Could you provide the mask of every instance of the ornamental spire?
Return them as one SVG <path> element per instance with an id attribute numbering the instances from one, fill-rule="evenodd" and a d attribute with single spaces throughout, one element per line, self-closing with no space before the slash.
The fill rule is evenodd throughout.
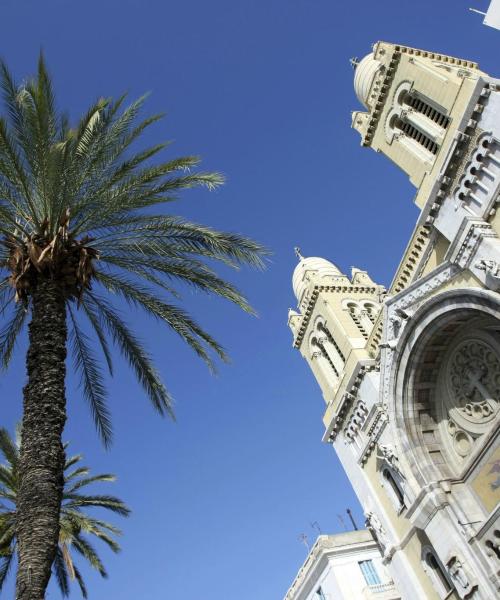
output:
<path id="1" fill-rule="evenodd" d="M 304 259 L 304 258 L 301 253 L 301 248 L 297 246 L 294 249 L 295 254 L 299 260 L 299 261 Z"/>

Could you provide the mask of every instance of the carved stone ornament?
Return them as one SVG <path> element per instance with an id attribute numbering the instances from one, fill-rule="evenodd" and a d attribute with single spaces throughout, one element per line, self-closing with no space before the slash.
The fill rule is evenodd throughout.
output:
<path id="1" fill-rule="evenodd" d="M 444 400 L 448 406 L 448 432 L 452 438 L 453 449 L 461 458 L 465 458 L 471 451 L 476 439 L 487 425 L 493 420 L 498 412 L 500 397 L 500 359 L 495 349 L 484 340 L 472 339 L 460 343 L 453 352 L 448 363 L 447 383 L 448 391 Z"/>
<path id="2" fill-rule="evenodd" d="M 398 458 L 396 454 L 393 446 L 389 444 L 380 444 L 378 447 L 381 453 L 376 456 L 379 458 L 386 461 L 390 466 L 399 471 L 398 466 Z"/>
<path id="3" fill-rule="evenodd" d="M 466 459 L 472 451 L 478 439 L 490 429 L 499 411 L 500 405 L 500 355 L 499 350 L 489 336 L 465 337 L 454 346 L 449 353 L 447 361 L 441 370 L 439 392 L 442 404 L 442 416 L 445 421 L 445 429 L 448 433 L 452 449 L 459 459 Z"/>
<path id="4" fill-rule="evenodd" d="M 462 599 L 470 598 L 474 591 L 475 587 L 471 583 L 462 563 L 455 555 L 448 561 L 447 566 L 448 572 L 452 582 L 453 583 L 458 594 Z"/>
<path id="5" fill-rule="evenodd" d="M 383 551 L 385 552 L 389 545 L 389 540 L 386 531 L 377 515 L 372 511 L 365 512 L 366 524 L 367 528 L 372 530 L 373 533 L 382 547 Z"/>
<path id="6" fill-rule="evenodd" d="M 393 362 L 393 353 L 389 344 L 393 341 L 394 345 L 402 333 L 410 316 L 408 312 L 412 313 L 436 290 L 452 279 L 460 271 L 455 264 L 444 264 L 431 275 L 419 280 L 398 295 L 396 300 L 388 303 L 388 324 L 385 329 L 384 336 L 384 342 L 379 347 L 390 349 L 381 353 L 381 376 L 382 380 L 381 393 L 381 400 L 384 405 L 388 405 L 390 397 L 390 388 L 389 384 Z"/>
<path id="7" fill-rule="evenodd" d="M 500 267 L 499 263 L 493 260 L 484 260 L 484 259 L 477 262 L 475 266 L 478 270 L 483 271 L 488 275 L 496 279 L 500 279 Z"/>

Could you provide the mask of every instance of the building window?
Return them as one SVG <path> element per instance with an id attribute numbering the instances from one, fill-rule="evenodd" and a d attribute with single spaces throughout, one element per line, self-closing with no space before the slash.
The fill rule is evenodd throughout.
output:
<path id="1" fill-rule="evenodd" d="M 446 115 L 426 102 L 420 97 L 415 94 L 411 95 L 407 93 L 403 101 L 414 109 L 414 110 L 428 118 L 445 130 L 448 126 L 451 120 Z"/>
<path id="2" fill-rule="evenodd" d="M 369 586 L 372 586 L 381 584 L 381 581 L 377 572 L 373 564 L 372 560 L 366 560 L 358 563 L 363 575 L 366 582 Z"/>
<path id="3" fill-rule="evenodd" d="M 347 308 L 351 317 L 364 339 L 368 339 L 368 332 L 361 322 L 361 311 L 358 305 L 354 303 L 348 303 Z"/>
<path id="4" fill-rule="evenodd" d="M 453 587 L 441 562 L 434 552 L 434 550 L 429 547 L 425 547 L 422 552 L 424 568 L 432 582 L 434 587 L 442 598 L 446 597 Z"/>
<path id="5" fill-rule="evenodd" d="M 398 513 L 405 507 L 405 503 L 404 490 L 402 485 L 401 476 L 388 466 L 384 466 L 382 470 L 383 486 L 387 491 Z"/>
<path id="6" fill-rule="evenodd" d="M 316 590 L 316 594 L 317 600 L 326 600 L 326 597 L 322 589 L 322 587 L 320 587 Z"/>
<path id="7" fill-rule="evenodd" d="M 428 135 L 420 130 L 414 125 L 398 116 L 396 116 L 393 122 L 394 129 L 398 130 L 413 140 L 433 155 L 437 154 L 439 148 L 437 143 Z"/>

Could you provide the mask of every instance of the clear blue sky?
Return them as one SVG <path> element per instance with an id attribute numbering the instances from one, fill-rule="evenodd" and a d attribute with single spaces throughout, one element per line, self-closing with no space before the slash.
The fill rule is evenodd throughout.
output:
<path id="1" fill-rule="evenodd" d="M 316 533 L 309 523 L 317 521 L 324 532 L 342 531 L 337 515 L 351 505 L 359 522 L 362 514 L 331 448 L 321 443 L 323 400 L 305 363 L 293 349 L 286 321 L 288 307 L 296 305 L 291 289 L 291 274 L 295 264 L 293 245 L 301 245 L 304 254 L 328 257 L 346 271 L 352 265 L 367 269 L 375 280 L 388 285 L 417 217 L 412 190 L 404 175 L 381 156 L 360 147 L 358 134 L 350 129 L 350 111 L 359 107 L 352 88 L 351 56 L 363 56 L 379 38 L 477 60 L 486 71 L 500 76 L 500 32 L 486 28 L 467 6 L 486 9 L 487 0 L 397 0 L 345 2 L 334 0 L 84 0 L 3 0 L 0 53 L 20 78 L 32 72 L 42 46 L 55 79 L 60 104 L 76 116 L 97 96 L 117 95 L 127 89 L 133 97 L 152 90 L 148 111 L 168 111 L 168 118 L 148 135 L 151 142 L 174 138 L 171 154 L 201 153 L 205 167 L 225 172 L 229 183 L 217 193 L 189 192 L 172 208 L 176 213 L 215 226 L 249 234 L 267 244 L 275 252 L 269 270 L 263 274 L 244 271 L 232 278 L 246 291 L 261 316 L 254 320 L 226 304 L 204 297 L 186 295 L 186 304 L 230 351 L 234 362 L 214 379 L 176 339 L 134 313 L 129 315 L 155 352 L 163 377 L 177 400 L 177 424 L 157 419 L 124 365 L 110 384 L 110 405 L 114 416 L 115 442 L 110 452 L 103 451 L 71 377 L 69 383 L 69 420 L 65 436 L 95 470 L 116 472 L 120 479 L 113 489 L 133 507 L 133 515 L 124 522 L 123 552 L 117 558 L 102 550 L 111 577 L 107 582 L 86 571 L 91 599 L 280 600 L 307 554 L 297 537 L 304 531 L 312 541 Z M 13 427 L 19 416 L 24 375 L 23 348 L 19 347 L 12 369 L 0 378 L 3 426 Z M 53 588 L 47 598 L 60 597 Z"/>

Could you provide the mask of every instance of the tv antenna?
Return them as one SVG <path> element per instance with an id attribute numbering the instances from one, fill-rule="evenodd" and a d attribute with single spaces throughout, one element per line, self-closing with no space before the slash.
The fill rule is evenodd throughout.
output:
<path id="1" fill-rule="evenodd" d="M 317 532 L 318 530 L 319 535 L 322 535 L 322 531 L 320 526 L 318 522 L 317 521 L 313 521 L 315 522 L 310 523 L 311 528 L 316 530 Z"/>
<path id="2" fill-rule="evenodd" d="M 302 533 L 298 536 L 298 540 L 302 542 L 305 546 L 307 549 L 309 553 L 310 550 L 310 545 L 308 540 L 308 536 L 304 533 Z"/>

